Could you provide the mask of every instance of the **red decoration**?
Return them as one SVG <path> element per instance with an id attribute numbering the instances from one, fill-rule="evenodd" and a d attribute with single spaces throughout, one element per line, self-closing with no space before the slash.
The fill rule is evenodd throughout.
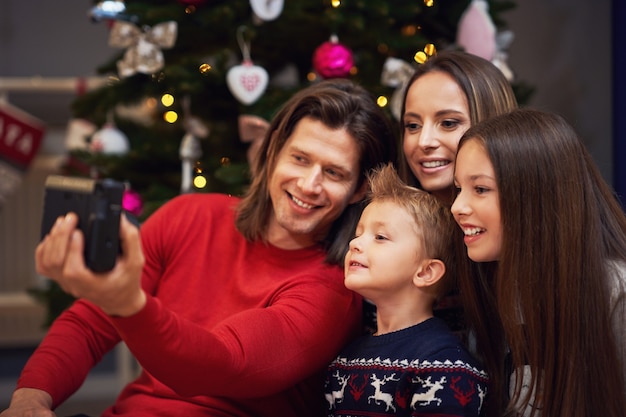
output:
<path id="1" fill-rule="evenodd" d="M 337 38 L 333 36 L 330 41 L 325 42 L 314 51 L 313 60 L 313 66 L 316 72 L 324 78 L 344 78 L 348 76 L 354 64 L 353 57 L 351 50 L 342 44 L 338 42 Z"/>
<path id="2" fill-rule="evenodd" d="M 4 159 L 18 168 L 25 171 L 28 167 L 35 156 L 41 144 L 45 130 L 45 126 L 43 122 L 19 109 L 6 103 L 0 103 L 0 159 Z"/>

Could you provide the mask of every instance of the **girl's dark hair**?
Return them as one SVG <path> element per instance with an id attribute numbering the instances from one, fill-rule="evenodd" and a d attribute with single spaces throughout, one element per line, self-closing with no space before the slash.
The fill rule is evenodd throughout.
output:
<path id="1" fill-rule="evenodd" d="M 476 335 L 478 348 L 486 364 L 492 383 L 490 401 L 499 405 L 494 415 L 513 412 L 513 404 L 519 400 L 526 404 L 530 399 L 520 395 L 521 379 L 513 381 L 515 393 L 511 401 L 506 401 L 508 377 L 505 367 L 505 347 L 509 346 L 513 370 L 529 365 L 533 376 L 530 389 L 541 391 L 540 409 L 535 415 L 545 417 L 561 416 L 576 417 L 623 415 L 626 408 L 623 362 L 611 324 L 611 290 L 620 284 L 612 265 L 626 265 L 626 217 L 613 191 L 604 180 L 587 150 L 570 125 L 561 116 L 529 109 L 521 109 L 482 122 L 470 128 L 461 139 L 459 150 L 469 141 L 476 141 L 484 146 L 494 169 L 498 191 L 503 233 L 501 253 L 497 263 L 474 264 L 475 271 L 463 271 L 460 279 L 465 308 Z"/>

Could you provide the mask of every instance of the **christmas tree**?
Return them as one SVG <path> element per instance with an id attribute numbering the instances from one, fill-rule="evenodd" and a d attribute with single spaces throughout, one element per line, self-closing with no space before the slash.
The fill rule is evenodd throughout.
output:
<path id="1" fill-rule="evenodd" d="M 324 78 L 337 77 L 351 78 L 372 92 L 392 118 L 398 119 L 401 86 L 420 60 L 437 51 L 449 48 L 467 49 L 474 43 L 488 48 L 489 59 L 506 71 L 506 48 L 510 40 L 502 14 L 516 6 L 511 1 L 481 0 L 344 0 L 128 0 L 95 2 L 89 13 L 95 24 L 109 24 L 112 58 L 96 70 L 110 79 L 103 86 L 79 96 L 73 104 L 74 117 L 94 125 L 94 131 L 73 142 L 65 174 L 113 178 L 127 183 L 135 198 L 132 209 L 143 220 L 165 202 L 181 192 L 224 192 L 239 195 L 246 187 L 249 177 L 249 152 L 263 135 L 265 123 L 283 102 L 296 91 Z M 521 102 L 525 101 L 531 89 L 523 83 L 511 80 Z M 48 294 L 59 294 L 54 288 Z"/>
<path id="2" fill-rule="evenodd" d="M 90 12 L 94 20 L 111 26 L 112 59 L 97 69 L 98 73 L 111 77 L 111 82 L 77 98 L 73 105 L 74 117 L 89 121 L 100 128 L 113 126 L 116 130 L 102 130 L 87 138 L 84 148 L 74 147 L 68 169 L 69 173 L 108 177 L 127 182 L 143 201 L 141 216 L 145 218 L 160 205 L 180 192 L 217 192 L 241 193 L 248 181 L 247 147 L 262 135 L 263 120 L 269 120 L 280 104 L 296 91 L 323 78 L 334 77 L 353 78 L 377 96 L 390 99 L 402 82 L 399 78 L 382 83 L 384 65 L 390 57 L 415 66 L 414 55 L 431 43 L 436 50 L 460 47 L 457 38 L 459 22 L 472 2 L 468 0 L 412 1 L 260 0 L 127 0 L 98 2 Z M 489 16 L 499 33 L 507 28 L 501 14 L 515 6 L 511 1 L 480 1 L 488 5 Z M 129 144 L 106 149 L 120 132 Z M 200 181 L 189 188 L 182 169 L 193 170 L 189 175 Z M 181 158 L 189 160 L 184 168 Z"/>

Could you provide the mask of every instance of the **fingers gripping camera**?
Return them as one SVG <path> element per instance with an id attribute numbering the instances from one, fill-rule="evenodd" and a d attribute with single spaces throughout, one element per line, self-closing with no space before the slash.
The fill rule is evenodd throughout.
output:
<path id="1" fill-rule="evenodd" d="M 112 269 L 120 252 L 119 232 L 124 184 L 110 179 L 98 180 L 83 178 L 52 175 L 47 177 L 45 185 L 44 206 L 41 233 L 42 238 L 48 233 L 59 216 L 63 216 L 70 211 L 76 213 L 79 219 L 78 227 L 83 233 L 85 237 L 85 243 L 84 256 L 86 265 L 95 272 L 105 272 Z"/>

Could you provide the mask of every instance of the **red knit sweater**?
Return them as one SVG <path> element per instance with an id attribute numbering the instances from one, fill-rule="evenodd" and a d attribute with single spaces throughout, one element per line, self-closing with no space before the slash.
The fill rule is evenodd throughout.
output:
<path id="1" fill-rule="evenodd" d="M 318 248 L 287 251 L 259 242 L 249 243 L 235 230 L 233 208 L 239 199 L 221 195 L 194 194 L 181 196 L 166 204 L 149 218 L 140 230 L 146 262 L 142 279 L 149 299 L 144 309 L 129 318 L 109 318 L 91 304 L 80 300 L 57 319 L 44 341 L 28 362 L 17 385 L 49 391 L 56 407 L 78 388 L 93 365 L 120 340 L 121 335 L 145 371 L 125 388 L 114 405 L 105 412 L 103 416 L 306 416 L 321 415 L 324 409 L 323 374 L 328 364 L 360 327 L 361 299 L 343 286 L 343 269 L 323 264 L 324 252 Z"/>

